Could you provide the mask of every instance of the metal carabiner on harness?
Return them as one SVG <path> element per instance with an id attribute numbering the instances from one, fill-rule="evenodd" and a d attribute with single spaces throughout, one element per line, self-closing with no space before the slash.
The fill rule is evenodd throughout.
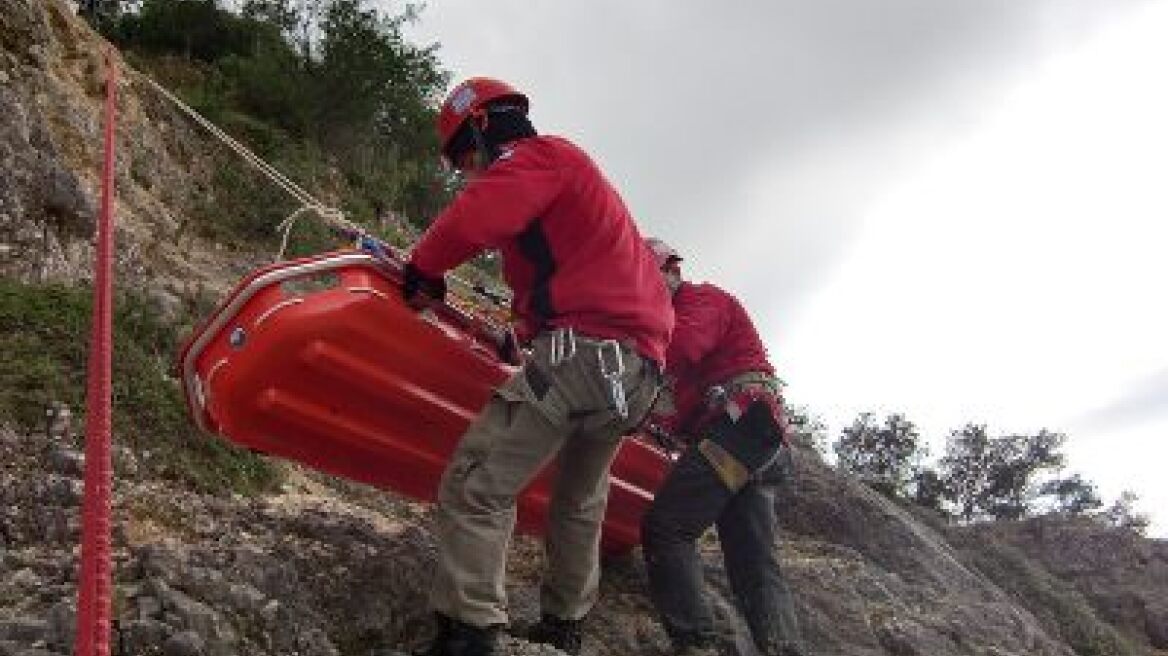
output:
<path id="1" fill-rule="evenodd" d="M 621 419 L 628 419 L 629 413 L 623 381 L 623 376 L 625 369 L 620 344 L 614 340 L 606 340 L 600 344 L 597 351 L 600 373 L 607 380 L 610 406 Z M 610 363 L 604 353 L 610 349 L 612 354 L 612 368 L 609 367 Z"/>
<path id="2" fill-rule="evenodd" d="M 555 367 L 571 359 L 576 355 L 577 347 L 574 330 L 571 326 L 554 330 L 550 334 L 549 365 Z"/>

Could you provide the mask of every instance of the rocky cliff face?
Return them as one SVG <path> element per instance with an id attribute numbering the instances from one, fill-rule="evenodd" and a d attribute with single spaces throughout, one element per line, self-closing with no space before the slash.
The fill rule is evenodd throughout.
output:
<path id="1" fill-rule="evenodd" d="M 1156 653 L 1167 641 L 1168 546 L 1088 525 L 1052 521 L 954 530 L 903 509 L 825 466 L 813 452 L 800 452 L 801 481 L 779 505 L 783 531 L 777 547 L 796 595 L 811 654 L 851 656 L 995 656 Z M 428 631 L 424 599 L 433 558 L 427 508 L 382 492 L 295 470 L 281 493 L 259 498 L 200 495 L 138 473 L 137 454 L 119 451 L 115 525 L 117 654 L 366 656 L 387 645 L 416 644 Z M 89 276 L 99 160 L 102 42 L 58 0 L 0 0 L 0 275 L 27 281 L 84 282 Z M 119 169 L 119 274 L 164 299 L 179 302 L 197 286 L 220 292 L 261 258 L 231 255 L 190 235 L 189 207 L 215 190 L 208 188 L 218 155 L 194 127 L 129 77 L 123 87 Z M 71 652 L 82 463 L 77 440 L 62 434 L 22 434 L 0 427 L 0 655 L 47 656 Z M 646 599 L 643 572 L 636 557 L 607 563 L 600 603 L 587 624 L 586 654 L 665 654 L 666 641 Z M 538 543 L 521 538 L 511 547 L 509 591 L 515 618 L 534 619 L 541 556 Z M 715 606 L 727 631 L 737 624 L 715 542 L 703 546 Z M 507 640 L 505 654 L 553 653 L 517 640 Z"/>
<path id="2" fill-rule="evenodd" d="M 106 43 L 73 14 L 71 4 L 61 0 L 1 0 L 0 5 L 0 153 L 0 275 L 27 281 L 81 282 L 91 278 L 93 225 L 98 204 Z M 117 266 L 120 284 L 141 285 L 170 305 L 203 289 L 220 293 L 260 258 L 226 254 L 222 246 L 203 242 L 192 233 L 191 206 L 215 194 L 209 187 L 216 165 L 227 155 L 176 110 L 148 88 L 115 52 L 121 71 L 118 135 Z"/>

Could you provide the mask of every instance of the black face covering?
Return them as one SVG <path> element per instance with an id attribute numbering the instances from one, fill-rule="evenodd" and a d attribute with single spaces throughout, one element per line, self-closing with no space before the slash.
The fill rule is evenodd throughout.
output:
<path id="1" fill-rule="evenodd" d="M 509 104 L 496 104 L 487 107 L 487 115 L 486 128 L 480 132 L 477 140 L 475 134 L 477 130 L 472 121 L 466 121 L 451 140 L 443 153 L 449 161 L 456 162 L 467 152 L 476 148 L 483 148 L 489 162 L 493 162 L 499 156 L 499 147 L 503 144 L 525 137 L 535 136 L 537 133 L 521 107 Z"/>

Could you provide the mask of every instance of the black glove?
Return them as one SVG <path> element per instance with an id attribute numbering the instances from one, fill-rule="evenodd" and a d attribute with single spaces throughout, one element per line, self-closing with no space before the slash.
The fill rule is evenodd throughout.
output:
<path id="1" fill-rule="evenodd" d="M 412 262 L 407 262 L 404 267 L 402 273 L 402 285 L 401 290 L 403 298 L 410 306 L 416 309 L 422 309 L 435 302 L 440 303 L 444 301 L 446 293 L 446 285 L 444 277 L 432 277 L 421 272 Z"/>

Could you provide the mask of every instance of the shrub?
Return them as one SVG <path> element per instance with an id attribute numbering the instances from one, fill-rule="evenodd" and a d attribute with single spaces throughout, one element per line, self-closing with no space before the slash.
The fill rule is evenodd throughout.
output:
<path id="1" fill-rule="evenodd" d="M 178 321 L 165 320 L 157 304 L 139 293 L 123 292 L 115 300 L 115 314 L 112 399 L 115 441 L 137 452 L 149 473 L 183 482 L 203 491 L 256 493 L 270 489 L 279 481 L 279 470 L 263 458 L 200 433 L 189 420 L 178 382 L 169 372 L 176 348 Z M 0 419 L 28 431 L 42 431 L 47 407 L 56 402 L 68 404 L 79 418 L 84 416 L 86 371 L 92 298 L 90 290 L 53 285 L 28 285 L 0 279 L 0 348 L 7 354 L 0 362 Z"/>

